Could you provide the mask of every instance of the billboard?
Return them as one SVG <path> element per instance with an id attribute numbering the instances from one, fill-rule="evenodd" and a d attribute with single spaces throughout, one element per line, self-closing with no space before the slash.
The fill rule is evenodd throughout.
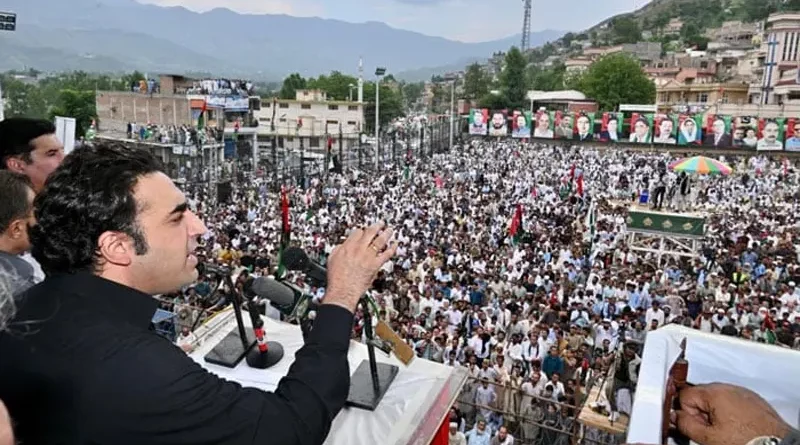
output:
<path id="1" fill-rule="evenodd" d="M 600 136 L 600 140 L 604 142 L 611 142 L 615 143 L 622 139 L 624 140 L 623 131 L 624 113 L 614 113 L 604 112 L 602 118 Z"/>
<path id="2" fill-rule="evenodd" d="M 487 135 L 488 110 L 486 109 L 471 109 L 469 117 L 469 135 Z"/>
<path id="3" fill-rule="evenodd" d="M 758 141 L 758 119 L 753 116 L 738 116 L 733 119 L 732 125 L 733 129 L 732 144 L 734 148 L 744 148 L 755 149 Z"/>
<path id="4" fill-rule="evenodd" d="M 719 148 L 728 148 L 733 146 L 731 131 L 731 120 L 730 116 L 707 114 L 704 129 L 705 136 L 703 140 L 703 145 L 705 146 Z"/>
<path id="5" fill-rule="evenodd" d="M 573 138 L 577 141 L 592 141 L 594 133 L 594 113 L 576 112 L 574 116 L 575 130 Z"/>
<path id="6" fill-rule="evenodd" d="M 774 119 L 760 118 L 759 121 L 759 138 L 756 146 L 758 151 L 783 151 L 784 125 L 785 119 L 781 118 Z"/>
<path id="7" fill-rule="evenodd" d="M 572 116 L 568 112 L 556 111 L 553 116 L 554 124 L 555 126 L 554 135 L 556 139 L 572 139 L 574 128 L 574 122 Z"/>
<path id="8" fill-rule="evenodd" d="M 674 145 L 677 141 L 677 128 L 678 128 L 676 116 L 667 114 L 656 114 L 654 122 L 654 130 L 653 142 L 657 144 L 663 144 Z"/>
<path id="9" fill-rule="evenodd" d="M 678 119 L 679 124 L 678 131 L 678 139 L 677 141 L 678 145 L 698 145 L 702 143 L 702 127 L 701 116 L 681 114 Z"/>
<path id="10" fill-rule="evenodd" d="M 512 137 L 517 138 L 530 138 L 531 134 L 531 126 L 532 122 L 531 113 L 527 111 L 523 112 L 517 111 L 513 111 L 512 128 Z"/>
<path id="11" fill-rule="evenodd" d="M 554 136 L 554 120 L 551 114 L 544 110 L 539 110 L 536 114 L 536 119 L 533 134 L 533 138 L 543 138 L 552 139 Z"/>
<path id="12" fill-rule="evenodd" d="M 785 151 L 800 152 L 800 119 L 796 118 L 788 118 L 786 126 L 786 132 Z"/>
<path id="13" fill-rule="evenodd" d="M 508 135 L 507 122 L 507 114 L 506 110 L 493 110 L 488 132 L 490 136 L 502 137 Z"/>
<path id="14" fill-rule="evenodd" d="M 653 121 L 653 114 L 648 114 L 632 113 L 630 120 L 630 133 L 629 142 L 634 143 L 649 144 L 651 141 Z"/>

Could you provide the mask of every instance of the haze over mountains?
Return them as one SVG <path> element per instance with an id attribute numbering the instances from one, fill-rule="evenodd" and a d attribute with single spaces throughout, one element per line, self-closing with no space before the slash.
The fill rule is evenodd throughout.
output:
<path id="1" fill-rule="evenodd" d="M 0 70 L 35 68 L 44 72 L 81 69 L 88 71 L 130 71 L 135 69 L 152 73 L 171 73 L 202 72 L 267 80 L 279 80 L 294 71 L 306 76 L 314 76 L 334 70 L 355 74 L 359 56 L 363 54 L 366 74 L 370 76 L 376 65 L 386 66 L 395 76 L 418 80 L 430 76 L 431 71 L 422 68 L 450 66 L 462 68 L 472 60 L 484 60 L 496 51 L 504 51 L 520 42 L 519 36 L 481 43 L 464 43 L 393 28 L 383 23 L 371 22 L 358 24 L 318 18 L 301 18 L 282 15 L 245 15 L 221 8 L 203 13 L 196 13 L 180 7 L 163 7 L 141 4 L 130 0 L 4 0 L 0 9 L 16 12 L 18 16 L 18 31 L 0 34 Z M 535 46 L 560 37 L 565 32 L 547 30 L 531 34 L 531 43 Z"/>

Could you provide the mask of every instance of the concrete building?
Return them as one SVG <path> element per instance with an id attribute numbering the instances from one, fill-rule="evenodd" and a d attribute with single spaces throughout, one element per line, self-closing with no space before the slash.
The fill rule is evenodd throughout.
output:
<path id="1" fill-rule="evenodd" d="M 800 66 L 800 12 L 772 14 L 767 18 L 765 36 L 761 49 L 765 56 L 760 86 L 751 89 L 751 101 L 763 105 L 780 105 L 789 103 L 796 104 L 800 103 L 800 86 L 798 82 L 798 66 Z"/>
<path id="2" fill-rule="evenodd" d="M 684 82 L 673 80 L 656 87 L 657 94 L 656 99 L 658 109 L 663 110 L 681 111 L 685 109 L 695 112 L 712 107 L 730 104 L 741 106 L 748 103 L 748 84 L 741 82 L 724 83 L 714 82 L 696 82 L 688 80 Z"/>
<path id="3" fill-rule="evenodd" d="M 763 22 L 746 23 L 739 21 L 726 21 L 720 27 L 707 30 L 706 35 L 710 40 L 718 42 L 727 42 L 752 45 L 755 39 L 759 39 L 763 31 Z"/>
<path id="4" fill-rule="evenodd" d="M 664 28 L 663 32 L 668 35 L 671 34 L 679 34 L 682 28 L 684 23 L 680 19 L 676 18 L 672 18 Z"/>
<path id="5" fill-rule="evenodd" d="M 358 102 L 328 100 L 326 92 L 319 90 L 297 90 L 295 100 L 274 99 L 261 100 L 260 109 L 252 112 L 259 125 L 252 130 L 246 129 L 244 133 L 257 132 L 259 147 L 263 149 L 270 147 L 274 135 L 278 147 L 292 150 L 299 149 L 301 145 L 312 152 L 324 152 L 328 137 L 334 140 L 334 147 L 338 146 L 340 129 L 345 148 L 355 146 L 364 127 L 364 105 Z"/>
<path id="6" fill-rule="evenodd" d="M 567 73 L 575 75 L 581 74 L 589 69 L 593 62 L 591 59 L 584 57 L 577 58 L 567 59 L 564 63 Z"/>

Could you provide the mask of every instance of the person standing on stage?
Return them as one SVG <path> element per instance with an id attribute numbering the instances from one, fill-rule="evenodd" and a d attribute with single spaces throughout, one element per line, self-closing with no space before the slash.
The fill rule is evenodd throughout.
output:
<path id="1" fill-rule="evenodd" d="M 189 208 L 185 197 L 164 172 L 161 163 L 147 151 L 102 144 L 75 151 L 50 178 L 35 202 L 36 225 L 30 231 L 33 253 L 48 275 L 44 282 L 27 291 L 11 324 L 24 330 L 25 335 L 0 333 L 0 395 L 15 421 L 17 438 L 24 443 L 87 443 L 117 445 L 200 444 L 308 444 L 324 442 L 333 421 L 347 399 L 350 373 L 347 357 L 355 309 L 361 296 L 367 291 L 381 266 L 395 254 L 392 230 L 381 224 L 354 231 L 327 259 L 328 286 L 311 335 L 273 394 L 226 381 L 203 369 L 180 349 L 148 328 L 158 303 L 152 296 L 172 292 L 197 279 L 195 248 L 206 227 Z"/>

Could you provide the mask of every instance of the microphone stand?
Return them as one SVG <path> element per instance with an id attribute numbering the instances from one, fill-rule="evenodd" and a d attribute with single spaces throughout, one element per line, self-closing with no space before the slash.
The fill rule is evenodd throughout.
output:
<path id="1" fill-rule="evenodd" d="M 257 312 L 248 305 L 248 309 L 253 327 L 252 333 L 245 330 L 242 314 L 242 297 L 236 290 L 230 274 L 225 274 L 224 280 L 232 295 L 232 303 L 237 323 L 237 327 L 230 331 L 204 358 L 206 362 L 234 369 L 245 357 L 248 365 L 253 368 L 264 369 L 271 367 L 280 361 L 284 355 L 283 346 L 276 342 L 267 342 L 264 334 L 263 321 Z M 259 346 L 254 349 L 255 344 Z"/>
<path id="2" fill-rule="evenodd" d="M 379 343 L 374 338 L 372 318 L 368 301 L 366 297 L 362 297 L 360 303 L 364 316 L 364 327 L 367 340 L 368 360 L 363 360 L 351 377 L 350 387 L 346 405 L 372 411 L 376 409 L 385 394 L 399 371 L 398 366 L 385 363 L 377 363 L 375 355 L 375 345 Z"/>

